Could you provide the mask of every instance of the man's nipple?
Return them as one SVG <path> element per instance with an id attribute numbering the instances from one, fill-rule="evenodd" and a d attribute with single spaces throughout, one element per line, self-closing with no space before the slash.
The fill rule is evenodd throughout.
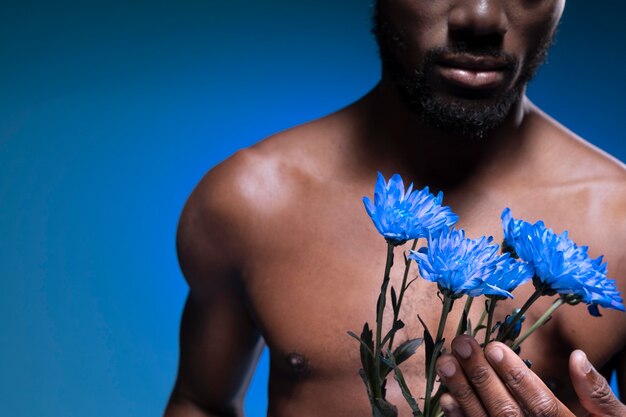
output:
<path id="1" fill-rule="evenodd" d="M 292 352 L 287 355 L 287 363 L 289 367 L 295 374 L 299 376 L 303 376 L 309 372 L 309 366 L 308 361 L 306 357 L 296 352 Z"/>

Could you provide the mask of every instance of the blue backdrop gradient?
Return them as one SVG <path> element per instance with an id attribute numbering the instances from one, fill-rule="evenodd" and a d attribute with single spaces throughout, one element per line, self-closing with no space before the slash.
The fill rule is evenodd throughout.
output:
<path id="1" fill-rule="evenodd" d="M 3 1 L 0 19 L 0 270 L 1 375 L 2 415 L 15 416 L 152 416 L 161 414 L 176 374 L 178 324 L 187 289 L 177 266 L 174 243 L 177 219 L 188 194 L 207 170 L 236 151 L 272 133 L 324 115 L 359 98 L 376 84 L 380 72 L 376 48 L 369 32 L 371 5 L 364 0 L 268 1 L 64 1 Z M 621 160 L 626 160 L 624 101 L 625 88 L 622 20 L 626 2 L 605 0 L 597 2 L 571 1 L 567 7 L 556 47 L 529 91 L 531 98 L 559 121 Z M 263 416 L 266 405 L 267 355 L 263 356 L 246 403 L 247 416 Z"/>

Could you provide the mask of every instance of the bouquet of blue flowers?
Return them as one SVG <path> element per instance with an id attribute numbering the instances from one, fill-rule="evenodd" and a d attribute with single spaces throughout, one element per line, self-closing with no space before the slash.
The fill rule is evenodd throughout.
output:
<path id="1" fill-rule="evenodd" d="M 524 340 L 548 320 L 557 308 L 564 304 L 586 303 L 592 316 L 600 316 L 599 307 L 625 310 L 614 280 L 607 279 L 607 266 L 602 257 L 594 259 L 589 257 L 587 247 L 578 245 L 568 238 L 567 232 L 557 235 L 541 221 L 533 224 L 512 217 L 510 209 L 503 209 L 502 220 L 505 238 L 501 248 L 492 242 L 492 237 L 468 238 L 463 230 L 453 228 L 459 217 L 448 207 L 442 205 L 443 193 L 433 196 L 427 187 L 422 190 L 413 190 L 413 183 L 406 190 L 400 176 L 395 173 L 388 182 L 379 172 L 373 200 L 364 196 L 364 205 L 376 228 L 387 242 L 387 259 L 379 297 L 376 304 L 376 322 L 374 328 L 365 323 L 360 336 L 352 332 L 347 332 L 359 342 L 361 366 L 359 373 L 366 387 L 374 417 L 397 417 L 397 407 L 386 400 L 387 377 L 392 374 L 415 417 L 435 417 L 441 414 L 439 399 L 445 388 L 442 383 L 435 392 L 435 362 L 442 352 L 445 341 L 443 337 L 448 315 L 455 301 L 466 298 L 462 316 L 455 334 L 467 333 L 475 337 L 483 330 L 483 347 L 493 340 L 504 342 L 517 351 Z M 437 284 L 442 306 L 438 328 L 434 336 L 418 315 L 424 330 L 423 337 L 410 339 L 394 347 L 395 335 L 406 325 L 398 318 L 407 288 L 419 278 L 409 278 L 410 262 L 415 262 L 423 279 Z M 425 350 L 426 388 L 420 405 L 408 386 L 399 365 L 411 357 L 422 344 Z M 502 322 L 493 322 L 497 301 L 513 297 L 514 288 L 532 280 L 535 290 L 528 300 Z M 390 287 L 390 275 L 394 262 L 394 248 L 411 241 L 413 247 L 404 256 L 404 273 L 400 288 Z M 549 309 L 522 334 L 522 323 L 530 306 L 542 296 L 557 296 Z M 467 316 L 474 297 L 486 296 L 485 309 L 478 323 L 473 328 Z M 383 317 L 389 299 L 392 309 L 391 329 L 383 329 Z M 417 249 L 418 239 L 425 239 L 426 245 Z"/>

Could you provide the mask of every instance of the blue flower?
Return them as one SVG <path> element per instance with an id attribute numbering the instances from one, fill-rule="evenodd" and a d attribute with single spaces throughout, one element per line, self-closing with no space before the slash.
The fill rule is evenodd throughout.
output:
<path id="1" fill-rule="evenodd" d="M 602 257 L 591 259 L 588 254 L 588 246 L 579 246 L 569 238 L 567 230 L 558 236 L 541 221 L 534 224 L 512 218 L 510 209 L 506 208 L 503 212 L 502 217 L 506 245 L 511 246 L 520 258 L 529 263 L 534 270 L 534 276 L 533 281 L 536 288 L 541 288 L 544 294 L 549 295 L 557 293 L 563 295 L 569 295 L 590 305 L 589 309 L 592 315 L 599 315 L 598 306 L 621 310 L 625 310 L 613 280 L 607 279 L 606 264 L 602 263 Z"/>
<path id="2" fill-rule="evenodd" d="M 411 251 L 409 257 L 417 262 L 421 276 L 426 280 L 437 283 L 440 291 L 445 295 L 457 298 L 465 294 L 472 293 L 478 295 L 483 293 L 487 287 L 483 286 L 487 278 L 491 276 L 497 270 L 502 257 L 498 253 L 499 245 L 491 244 L 492 238 L 482 237 L 478 239 L 466 238 L 463 230 L 445 229 L 438 235 L 429 237 L 428 247 L 421 248 L 417 251 Z"/>
<path id="3" fill-rule="evenodd" d="M 622 311 L 625 311 L 622 299 L 616 285 L 616 281 L 611 279 L 606 279 L 607 269 L 607 264 L 602 262 L 603 256 L 591 261 L 596 269 L 596 276 L 585 283 L 588 294 L 587 298 L 581 300 L 589 304 L 588 309 L 591 315 L 596 316 L 601 316 L 598 306 L 605 308 L 611 308 Z"/>
<path id="4" fill-rule="evenodd" d="M 491 274 L 487 276 L 482 284 L 475 289 L 468 292 L 468 295 L 472 296 L 485 295 L 489 297 L 504 297 L 513 298 L 512 293 L 514 289 L 530 280 L 533 276 L 533 268 L 525 262 L 518 262 L 507 253 L 499 257 L 495 264 L 496 268 Z"/>
<path id="5" fill-rule="evenodd" d="M 512 256 L 517 258 L 519 256 L 515 251 L 515 243 L 519 238 L 521 231 L 523 225 L 528 223 L 521 220 L 516 219 L 512 218 L 511 212 L 509 208 L 505 208 L 502 214 L 502 222 L 504 230 L 504 234 L 503 251 L 510 252 Z"/>
<path id="6" fill-rule="evenodd" d="M 418 191 L 413 191 L 413 184 L 405 191 L 403 182 L 399 174 L 394 174 L 388 183 L 380 172 L 374 191 L 374 203 L 366 196 L 363 200 L 366 210 L 380 234 L 391 244 L 400 245 L 409 240 L 426 237 L 444 228 L 448 228 L 457 222 L 458 216 L 452 212 L 449 207 L 441 205 L 443 196 L 441 192 L 436 197 L 431 194 L 428 187 Z"/>
<path id="7" fill-rule="evenodd" d="M 515 323 L 515 324 L 511 330 L 509 330 L 507 340 L 513 341 L 521 334 L 522 325 L 525 320 L 525 315 L 522 315 Z M 500 330 L 504 329 L 510 326 L 514 318 L 520 311 L 520 309 L 514 309 L 512 314 L 507 316 L 503 324 L 500 328 Z"/>
<path id="8" fill-rule="evenodd" d="M 625 310 L 622 299 L 619 292 L 616 287 L 615 280 L 607 279 L 594 287 L 589 289 L 590 298 L 587 300 L 582 299 L 589 304 L 588 309 L 591 315 L 596 316 L 601 316 L 598 307 L 600 306 L 604 308 L 610 308 L 624 312 Z"/>

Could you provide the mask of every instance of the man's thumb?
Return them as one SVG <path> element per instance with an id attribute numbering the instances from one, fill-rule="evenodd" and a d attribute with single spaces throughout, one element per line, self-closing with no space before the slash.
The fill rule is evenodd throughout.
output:
<path id="1" fill-rule="evenodd" d="M 584 352 L 580 350 L 576 350 L 571 354 L 569 364 L 571 381 L 582 406 L 592 415 L 611 416 L 626 416 L 626 406 L 619 401 L 614 395 L 608 382 L 592 365 L 587 358 Z"/>

